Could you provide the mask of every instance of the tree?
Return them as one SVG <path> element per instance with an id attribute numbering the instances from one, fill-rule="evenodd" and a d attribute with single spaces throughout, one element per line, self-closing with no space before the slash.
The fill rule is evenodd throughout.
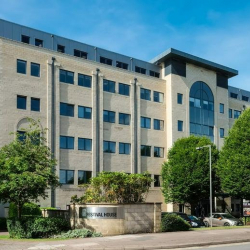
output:
<path id="1" fill-rule="evenodd" d="M 32 201 L 38 201 L 39 196 L 44 199 L 47 197 L 45 190 L 51 185 L 54 186 L 59 186 L 58 178 L 52 170 L 56 163 L 56 162 L 51 156 L 50 150 L 46 145 L 46 140 L 44 136 L 46 131 L 39 128 L 38 122 L 29 119 L 30 124 L 28 129 L 23 130 L 23 132 L 15 133 L 15 139 L 10 144 L 6 145 L 0 149 L 0 198 L 1 202 L 12 202 L 18 207 L 18 217 L 21 218 L 22 208 L 25 203 Z"/>
<path id="2" fill-rule="evenodd" d="M 190 137 L 178 139 L 173 145 L 168 154 L 168 160 L 162 165 L 162 175 L 163 185 L 162 190 L 166 202 L 180 203 L 182 204 L 189 203 L 193 212 L 195 207 L 201 200 L 209 198 L 210 185 L 209 164 L 209 151 L 207 147 L 200 150 L 195 149 L 206 145 L 212 145 L 212 158 L 213 180 L 213 189 L 219 190 L 219 183 L 214 172 L 219 153 L 214 144 L 206 137 L 202 137 L 190 136 Z"/>
<path id="3" fill-rule="evenodd" d="M 246 109 L 242 114 L 235 122 L 232 128 L 230 129 L 228 137 L 225 138 L 224 145 L 220 153 L 218 164 L 218 174 L 221 180 L 221 184 L 223 191 L 234 197 L 245 198 L 250 198 L 250 109 Z"/>

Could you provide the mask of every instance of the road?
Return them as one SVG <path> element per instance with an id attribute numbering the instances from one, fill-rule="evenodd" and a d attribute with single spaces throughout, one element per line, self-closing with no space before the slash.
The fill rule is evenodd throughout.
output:
<path id="1" fill-rule="evenodd" d="M 231 244 L 221 245 L 206 247 L 199 247 L 185 248 L 171 249 L 174 250 L 237 250 L 249 250 L 250 248 L 250 243 L 241 243 L 237 244 Z M 154 249 L 157 250 L 159 249 Z"/>

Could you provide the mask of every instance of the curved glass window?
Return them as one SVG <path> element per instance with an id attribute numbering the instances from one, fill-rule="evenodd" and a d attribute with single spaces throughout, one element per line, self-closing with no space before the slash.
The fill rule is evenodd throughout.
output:
<path id="1" fill-rule="evenodd" d="M 214 139 L 214 134 L 213 130 L 214 126 L 214 97 L 212 92 L 208 85 L 203 82 L 199 81 L 193 84 L 190 90 L 190 98 L 189 96 L 190 104 L 190 134 L 193 134 L 199 136 L 206 136 L 210 138 L 213 143 Z"/>

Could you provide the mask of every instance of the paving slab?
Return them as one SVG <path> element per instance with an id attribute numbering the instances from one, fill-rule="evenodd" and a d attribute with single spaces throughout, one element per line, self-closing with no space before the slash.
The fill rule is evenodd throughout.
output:
<path id="1" fill-rule="evenodd" d="M 163 233 L 147 234 L 124 235 L 95 238 L 74 239 L 66 240 L 39 241 L 29 240 L 10 240 L 0 239 L 0 250 L 64 250 L 68 249 L 73 250 L 124 250 L 167 249 L 183 248 L 187 247 L 206 246 L 222 244 L 226 244 L 246 242 L 250 242 L 250 228 L 239 228 L 235 229 L 209 230 L 202 230 L 196 231 Z"/>

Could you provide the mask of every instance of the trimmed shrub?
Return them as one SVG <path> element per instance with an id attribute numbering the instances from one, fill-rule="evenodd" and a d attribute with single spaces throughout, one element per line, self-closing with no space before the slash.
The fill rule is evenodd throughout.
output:
<path id="1" fill-rule="evenodd" d="M 9 233 L 11 238 L 45 238 L 50 237 L 50 236 L 55 234 L 59 234 L 70 229 L 70 226 L 69 221 L 66 220 L 61 218 L 54 218 L 32 217 L 22 217 L 21 219 L 15 218 L 11 218 L 7 220 L 7 225 Z"/>
<path id="2" fill-rule="evenodd" d="M 162 232 L 166 232 L 183 231 L 187 231 L 191 228 L 190 227 L 189 223 L 184 220 L 179 216 L 175 214 L 165 214 L 162 218 L 161 222 L 161 226 Z"/>
<path id="3" fill-rule="evenodd" d="M 22 216 L 28 216 L 26 215 L 33 216 L 41 216 L 42 214 L 40 208 L 37 204 L 31 203 L 25 203 L 22 209 Z M 14 203 L 10 203 L 9 210 L 9 216 L 10 218 L 19 216 L 18 215 L 18 212 L 17 207 Z"/>
<path id="4" fill-rule="evenodd" d="M 0 217 L 0 230 L 6 230 L 7 229 L 6 218 L 2 217 Z"/>
<path id="5" fill-rule="evenodd" d="M 102 235 L 101 233 L 93 232 L 88 229 L 84 228 L 85 229 L 81 229 L 69 230 L 68 232 L 60 234 L 61 235 L 56 235 L 52 238 L 60 238 L 64 239 L 73 238 L 79 238 L 96 237 L 102 237 Z"/>
<path id="6" fill-rule="evenodd" d="M 57 210 L 57 208 L 51 207 L 40 207 L 40 210 Z"/>

